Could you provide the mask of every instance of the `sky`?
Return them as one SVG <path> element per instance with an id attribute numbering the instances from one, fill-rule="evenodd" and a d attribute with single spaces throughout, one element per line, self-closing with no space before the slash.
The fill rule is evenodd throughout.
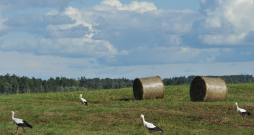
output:
<path id="1" fill-rule="evenodd" d="M 208 75 L 237 75 L 244 74 L 254 75 L 254 0 L 151 0 L 92 0 L 42 0 L 38 1 L 32 0 L 24 0 L 20 1 L 12 0 L 0 0 L 0 75 L 13 74 L 20 76 L 24 76 L 45 79 L 58 77 L 77 78 L 83 76 L 87 78 L 126 78 L 131 79 L 158 76 L 165 78 L 194 75 L 199 75 L 203 76 Z"/>

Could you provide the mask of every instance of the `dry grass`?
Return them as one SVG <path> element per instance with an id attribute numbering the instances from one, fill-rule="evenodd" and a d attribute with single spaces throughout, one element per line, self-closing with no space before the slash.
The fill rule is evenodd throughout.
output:
<path id="1" fill-rule="evenodd" d="M 1 113 L 0 120 L 0 132 L 4 134 L 14 134 L 16 127 L 11 120 L 11 118 L 6 118 L 11 110 L 15 111 L 15 117 L 24 119 L 34 127 L 33 129 L 26 129 L 27 134 L 34 134 L 38 135 L 42 134 L 53 135 L 57 134 L 98 135 L 111 135 L 128 134 L 145 135 L 150 133 L 143 126 L 142 122 L 138 121 L 140 114 L 144 114 L 147 121 L 155 124 L 163 129 L 165 134 L 254 134 L 254 127 L 253 114 L 243 122 L 240 117 L 236 112 L 236 108 L 232 107 L 235 101 L 239 102 L 239 106 L 253 113 L 254 99 L 252 94 L 254 83 L 247 84 L 228 85 L 228 97 L 226 101 L 212 102 L 194 102 L 190 101 L 189 92 L 189 85 L 173 86 L 165 86 L 165 94 L 163 99 L 140 100 L 134 100 L 132 89 L 103 90 L 99 91 L 88 91 L 82 92 L 83 96 L 88 102 L 89 107 L 82 107 L 79 98 L 80 92 L 47 93 L 43 94 L 31 94 L 0 96 Z M 22 129 L 20 129 L 18 134 L 22 134 Z"/>

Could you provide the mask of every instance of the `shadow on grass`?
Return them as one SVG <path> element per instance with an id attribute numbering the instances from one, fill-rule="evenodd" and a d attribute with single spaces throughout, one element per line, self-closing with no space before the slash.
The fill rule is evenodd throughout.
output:
<path id="1" fill-rule="evenodd" d="M 119 99 L 112 99 L 115 101 L 132 101 L 137 99 L 134 98 L 123 98 Z"/>

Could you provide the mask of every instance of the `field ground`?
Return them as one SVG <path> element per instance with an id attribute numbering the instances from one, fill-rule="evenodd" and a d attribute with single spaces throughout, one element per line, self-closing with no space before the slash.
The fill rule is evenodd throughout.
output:
<path id="1" fill-rule="evenodd" d="M 229 84 L 227 100 L 223 102 L 194 102 L 190 101 L 189 92 L 189 85 L 169 86 L 165 86 L 165 94 L 163 99 L 154 99 L 137 101 L 133 99 L 133 95 L 132 88 L 109 90 L 64 92 L 50 93 L 32 94 L 10 95 L 4 95 L 0 96 L 0 134 L 14 134 L 16 130 L 16 125 L 12 122 L 11 117 L 7 117 L 11 110 L 15 112 L 15 117 L 24 119 L 33 126 L 33 129 L 25 128 L 27 134 L 44 135 L 68 134 L 79 135 L 117 135 L 121 134 L 138 135 L 148 135 L 149 131 L 143 127 L 142 121 L 138 121 L 140 114 L 144 114 L 146 121 L 153 123 L 164 130 L 164 134 L 219 134 L 254 134 L 254 93 L 254 83 L 248 83 L 244 84 Z M 246 109 L 253 114 L 242 121 L 240 116 L 232 106 L 237 100 L 239 107 Z M 87 99 L 89 107 L 82 107 L 79 98 L 79 94 L 83 94 L 83 98 Z M 23 134 L 22 128 L 20 128 L 18 133 Z"/>

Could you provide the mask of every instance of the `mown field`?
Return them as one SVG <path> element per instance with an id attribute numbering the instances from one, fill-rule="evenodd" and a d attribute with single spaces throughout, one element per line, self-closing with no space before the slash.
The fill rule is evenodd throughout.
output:
<path id="1" fill-rule="evenodd" d="M 132 88 L 126 89 L 102 90 L 97 91 L 67 92 L 48 93 L 36 94 L 4 95 L 0 96 L 0 134 L 14 134 L 16 130 L 16 125 L 12 122 L 11 117 L 7 117 L 11 110 L 15 112 L 15 117 L 24 119 L 33 126 L 33 129 L 25 128 L 28 135 L 32 134 L 39 135 L 62 135 L 66 134 L 79 135 L 119 135 L 123 134 L 136 135 L 148 135 L 149 131 L 143 127 L 142 121 L 138 121 L 140 114 L 144 114 L 146 121 L 151 122 L 155 124 L 164 130 L 164 134 L 225 134 L 254 134 L 254 88 L 254 83 L 248 83 L 246 84 L 232 84 L 228 85 L 228 94 L 226 102 L 194 102 L 190 101 L 189 92 L 189 85 L 169 86 L 165 86 L 165 94 L 163 99 L 154 99 L 137 101 L 133 99 L 133 95 Z M 242 121 L 240 116 L 232 106 L 237 100 L 239 107 L 246 109 L 253 114 Z M 87 99 L 89 107 L 82 107 L 79 98 L 79 94 L 83 94 L 83 98 Z M 22 128 L 20 128 L 18 134 L 23 134 Z"/>

